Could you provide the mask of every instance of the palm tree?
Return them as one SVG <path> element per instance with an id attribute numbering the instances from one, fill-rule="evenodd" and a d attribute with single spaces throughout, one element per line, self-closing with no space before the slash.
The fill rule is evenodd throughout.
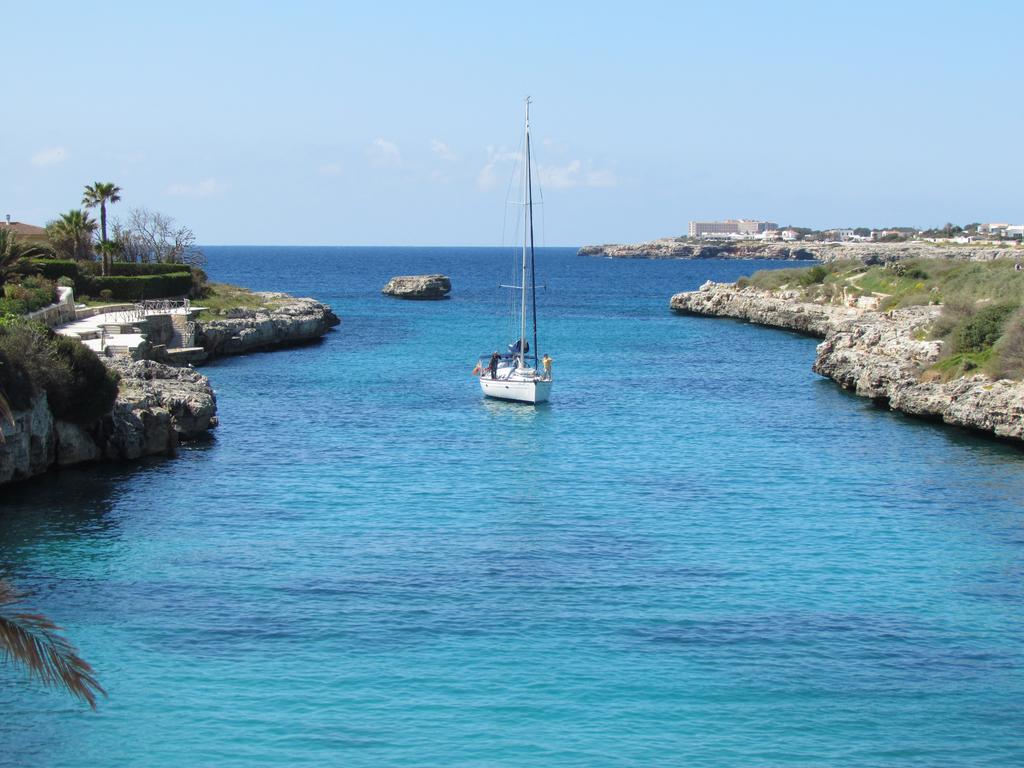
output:
<path id="1" fill-rule="evenodd" d="M 85 212 L 76 209 L 72 209 L 47 225 L 47 229 L 51 242 L 57 251 L 76 260 L 88 257 L 91 253 L 92 245 L 92 235 L 97 228 L 96 222 Z"/>
<path id="2" fill-rule="evenodd" d="M 95 182 L 91 185 L 87 185 L 84 189 L 82 204 L 87 208 L 92 208 L 99 204 L 100 210 L 101 242 L 107 243 L 106 207 L 107 203 L 113 204 L 119 201 L 121 189 L 111 182 L 104 183 Z M 102 274 L 106 276 L 109 272 L 110 254 L 106 249 L 101 249 L 102 263 Z"/>
<path id="3" fill-rule="evenodd" d="M 22 259 L 40 257 L 52 255 L 52 250 L 46 245 L 25 243 L 6 227 L 0 227 L 0 284 L 2 284 L 10 270 L 16 262 Z"/>
<path id="4" fill-rule="evenodd" d="M 37 613 L 15 612 L 12 608 L 20 602 L 23 596 L 17 592 L 6 582 L 0 580 L 0 658 L 17 662 L 26 667 L 31 677 L 35 677 L 48 687 L 64 687 L 73 695 L 84 701 L 95 711 L 97 694 L 107 694 L 96 678 L 92 667 L 78 655 L 76 648 L 66 638 L 59 634 L 61 629 L 45 616 Z"/>

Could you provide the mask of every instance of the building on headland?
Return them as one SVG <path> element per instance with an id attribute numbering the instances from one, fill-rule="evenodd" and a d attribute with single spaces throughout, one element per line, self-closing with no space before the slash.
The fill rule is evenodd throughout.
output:
<path id="1" fill-rule="evenodd" d="M 979 224 L 977 231 L 981 234 L 985 234 L 996 235 L 1005 234 L 1006 230 L 1012 226 L 1008 223 L 1004 222 L 1000 223 L 994 222 L 992 223 L 987 223 Z"/>
<path id="2" fill-rule="evenodd" d="M 846 241 L 851 240 L 854 236 L 854 229 L 833 229 L 827 230 L 826 234 L 832 239 L 838 241 Z"/>
<path id="3" fill-rule="evenodd" d="M 796 230 L 790 229 L 784 229 L 780 234 L 782 240 L 786 242 L 790 242 L 795 241 L 799 239 L 800 235 Z"/>
<path id="4" fill-rule="evenodd" d="M 723 236 L 728 237 L 733 237 L 745 235 L 754 235 L 779 228 L 776 223 L 767 221 L 739 219 L 735 220 L 713 221 L 705 222 L 689 221 L 689 236 L 694 238 Z"/>
<path id="5" fill-rule="evenodd" d="M 0 229 L 5 229 L 16 235 L 20 241 L 32 244 L 46 244 L 48 240 L 47 234 L 44 228 L 11 220 L 11 216 L 8 214 L 5 221 L 0 221 Z"/>

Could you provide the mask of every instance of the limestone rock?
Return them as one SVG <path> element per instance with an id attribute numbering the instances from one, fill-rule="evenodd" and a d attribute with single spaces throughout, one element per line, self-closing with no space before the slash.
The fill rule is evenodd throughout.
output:
<path id="1" fill-rule="evenodd" d="M 616 244 L 585 246 L 578 251 L 579 255 L 619 258 L 668 259 L 739 259 L 816 260 L 823 262 L 853 259 L 875 264 L 914 258 L 949 258 L 967 261 L 985 261 L 1003 258 L 1020 258 L 1024 253 L 1021 247 L 981 245 L 943 247 L 924 242 L 883 243 L 797 242 L 788 243 L 743 241 L 737 242 L 695 242 L 683 237 L 666 238 L 635 244 Z"/>
<path id="2" fill-rule="evenodd" d="M 6 441 L 0 445 L 0 484 L 33 476 L 44 471 L 52 465 L 55 457 L 54 422 L 45 393 L 33 399 L 28 409 L 14 412 L 14 424 L 0 421 L 0 428 Z"/>
<path id="3" fill-rule="evenodd" d="M 196 439 L 216 425 L 216 400 L 207 378 L 190 369 L 173 367 L 147 360 L 134 362 L 126 358 L 100 358 L 120 375 L 119 391 L 111 412 L 94 424 L 84 425 L 55 420 L 44 393 L 34 399 L 30 407 L 15 413 L 15 426 L 3 425 L 6 442 L 0 445 L 0 484 L 41 474 L 54 466 L 62 467 L 104 459 L 111 460 L 136 459 L 143 456 L 173 453 L 181 439 Z"/>
<path id="4" fill-rule="evenodd" d="M 195 330 L 195 344 L 204 348 L 210 357 L 230 355 L 302 343 L 319 338 L 331 328 L 339 324 L 340 320 L 328 306 L 309 298 L 288 298 L 288 303 L 278 307 L 257 309 L 237 308 L 230 310 L 227 318 L 197 322 Z M 268 294 L 262 294 L 268 298 L 284 298 L 283 294 Z"/>
<path id="5" fill-rule="evenodd" d="M 679 313 L 734 318 L 823 337 L 811 370 L 832 379 L 845 388 L 907 414 L 981 431 L 1002 438 L 1024 440 L 1024 381 L 993 381 L 981 375 L 958 378 L 949 382 L 922 378 L 922 372 L 937 361 L 942 351 L 942 341 L 928 340 L 925 332 L 942 310 L 937 306 L 921 306 L 885 312 L 801 301 L 795 292 L 742 288 L 729 284 L 706 283 L 697 291 L 677 294 L 670 300 L 670 307 Z"/>
<path id="6" fill-rule="evenodd" d="M 169 366 L 147 360 L 131 362 L 115 358 L 107 364 L 121 375 L 118 398 L 113 413 L 114 422 L 141 424 L 146 435 L 141 439 L 141 443 L 151 447 L 161 445 L 167 450 L 173 450 L 178 437 L 188 440 L 200 437 L 216 425 L 216 398 L 207 378 L 193 369 Z M 167 434 L 168 429 L 173 430 L 174 435 Z M 160 452 L 154 449 L 147 452 Z"/>
<path id="7" fill-rule="evenodd" d="M 449 277 L 439 274 L 428 275 L 395 276 L 390 279 L 386 286 L 382 289 L 382 293 L 404 299 L 424 299 L 433 300 L 446 298 L 451 289 L 451 285 Z"/>

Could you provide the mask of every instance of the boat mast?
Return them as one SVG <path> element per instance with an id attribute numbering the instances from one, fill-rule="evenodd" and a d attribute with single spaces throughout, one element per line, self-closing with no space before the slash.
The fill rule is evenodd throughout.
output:
<path id="1" fill-rule="evenodd" d="M 529 98 L 527 98 L 526 154 L 527 184 L 527 205 L 530 260 L 530 282 L 532 298 L 533 353 L 535 368 L 538 361 L 537 328 L 536 282 L 534 237 L 532 199 L 532 167 L 529 128 Z"/>
<path id="2" fill-rule="evenodd" d="M 530 100 L 528 96 L 525 101 L 526 114 L 525 121 L 525 166 L 523 171 L 524 199 L 526 203 L 526 215 L 524 219 L 524 238 L 522 254 L 522 266 L 520 287 L 521 291 L 521 330 L 519 342 L 519 368 L 525 368 L 525 353 L 524 349 L 526 336 L 526 290 L 527 268 L 527 253 L 529 234 L 532 227 L 530 220 L 532 212 L 529 197 L 530 178 L 529 169 L 529 108 Z"/>

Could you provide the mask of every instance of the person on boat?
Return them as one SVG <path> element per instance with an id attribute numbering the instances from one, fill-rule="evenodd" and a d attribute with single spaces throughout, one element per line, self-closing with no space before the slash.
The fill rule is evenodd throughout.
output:
<path id="1" fill-rule="evenodd" d="M 542 362 L 544 373 L 545 378 L 551 378 L 551 368 L 553 360 L 548 354 L 545 354 L 542 359 Z"/>
<path id="2" fill-rule="evenodd" d="M 501 356 L 498 351 L 494 351 L 490 358 L 489 364 L 489 368 L 490 374 L 492 379 L 496 379 L 496 374 L 498 366 Z"/>

